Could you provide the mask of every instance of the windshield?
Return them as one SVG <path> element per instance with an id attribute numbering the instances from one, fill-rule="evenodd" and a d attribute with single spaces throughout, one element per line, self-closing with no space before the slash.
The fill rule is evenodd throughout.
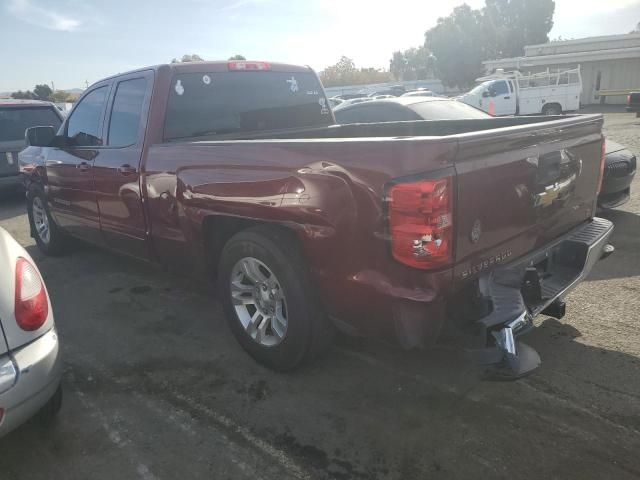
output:
<path id="1" fill-rule="evenodd" d="M 203 136 L 328 125 L 333 122 L 328 104 L 320 84 L 313 72 L 240 72 L 185 73 L 176 75 L 172 81 L 165 126 L 165 140 Z"/>
<path id="2" fill-rule="evenodd" d="M 491 81 L 486 81 L 479 85 L 478 85 L 471 90 L 470 89 L 469 94 L 478 95 L 479 95 L 485 90 L 486 90 L 491 83 Z"/>
<path id="3" fill-rule="evenodd" d="M 413 104 L 408 106 L 425 120 L 448 120 L 473 119 L 492 118 L 488 114 L 469 105 L 453 100 L 439 100 L 437 101 L 430 101 Z"/>
<path id="4" fill-rule="evenodd" d="M 15 141 L 24 139 L 26 129 L 35 126 L 52 126 L 56 131 L 61 123 L 60 117 L 54 112 L 52 107 L 30 107 L 18 108 L 14 107 L 4 108 L 0 108 L 0 141 Z"/>

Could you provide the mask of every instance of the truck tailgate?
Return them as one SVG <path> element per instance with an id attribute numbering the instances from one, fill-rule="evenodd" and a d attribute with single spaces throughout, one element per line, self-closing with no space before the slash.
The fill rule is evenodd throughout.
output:
<path id="1" fill-rule="evenodd" d="M 602 152 L 601 115 L 588 115 L 506 129 L 499 129 L 459 135 L 459 148 L 455 163 L 457 178 L 456 263 L 454 279 L 462 279 L 476 275 L 498 264 L 513 260 L 549 242 L 592 217 L 596 200 Z"/>

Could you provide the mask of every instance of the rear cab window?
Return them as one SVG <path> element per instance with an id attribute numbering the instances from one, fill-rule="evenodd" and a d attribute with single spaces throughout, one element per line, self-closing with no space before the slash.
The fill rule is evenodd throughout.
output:
<path id="1" fill-rule="evenodd" d="M 23 140 L 25 137 L 25 130 L 31 127 L 40 126 L 51 126 L 57 131 L 62 122 L 61 117 L 54 110 L 54 106 L 33 106 L 15 107 L 17 106 L 4 107 L 0 106 L 0 142 L 5 142 Z"/>
<path id="2" fill-rule="evenodd" d="M 199 137 L 321 126 L 333 124 L 330 107 L 319 81 L 314 73 L 310 70 L 293 72 L 273 71 L 220 71 L 192 73 L 176 72 L 171 83 L 164 129 L 164 138 L 168 141 Z"/>

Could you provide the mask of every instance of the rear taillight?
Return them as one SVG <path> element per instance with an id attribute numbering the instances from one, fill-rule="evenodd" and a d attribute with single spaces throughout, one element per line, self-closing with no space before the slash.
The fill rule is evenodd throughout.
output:
<path id="1" fill-rule="evenodd" d="M 43 325 L 48 315 L 48 302 L 45 288 L 38 271 L 26 258 L 19 257 L 16 264 L 15 283 L 15 316 L 18 326 L 24 330 L 29 331 L 37 330 Z"/>
<path id="2" fill-rule="evenodd" d="M 631 104 L 631 97 L 630 93 L 627 97 L 627 105 L 630 106 Z"/>
<path id="3" fill-rule="evenodd" d="M 602 187 L 603 178 L 605 165 L 606 149 L 606 141 L 607 140 L 603 139 L 601 149 L 601 155 L 599 173 L 597 191 L 597 195 L 599 195 Z"/>
<path id="4" fill-rule="evenodd" d="M 270 63 L 261 61 L 228 61 L 228 70 L 233 71 L 267 71 L 271 69 Z"/>
<path id="5" fill-rule="evenodd" d="M 387 196 L 392 255 L 396 260 L 413 267 L 424 269 L 440 268 L 452 263 L 453 247 L 453 207 L 454 197 L 452 176 L 435 179 L 428 179 L 405 183 L 396 183 L 389 188 Z"/>

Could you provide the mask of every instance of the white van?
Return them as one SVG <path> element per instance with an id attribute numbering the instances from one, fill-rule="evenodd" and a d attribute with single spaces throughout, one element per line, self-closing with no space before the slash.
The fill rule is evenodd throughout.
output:
<path id="1" fill-rule="evenodd" d="M 511 115 L 557 115 L 579 109 L 579 102 L 582 86 L 580 67 L 574 69 L 552 72 L 548 69 L 544 72 L 524 75 L 518 71 L 510 72 L 505 72 L 500 69 L 494 74 L 477 79 L 480 84 L 467 93 L 456 99 L 496 116 Z"/>

